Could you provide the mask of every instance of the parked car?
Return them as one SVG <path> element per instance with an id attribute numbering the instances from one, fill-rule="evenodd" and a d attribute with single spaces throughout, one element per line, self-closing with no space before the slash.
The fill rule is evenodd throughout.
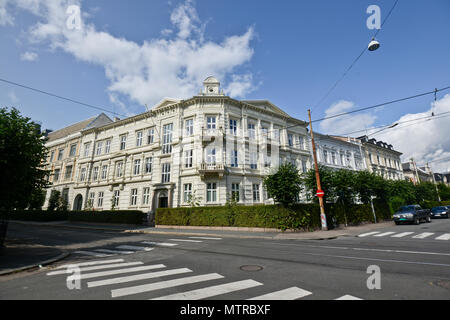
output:
<path id="1" fill-rule="evenodd" d="M 423 209 L 418 205 L 409 205 L 405 206 L 402 206 L 393 216 L 394 223 L 398 225 L 402 223 L 413 223 L 417 225 L 422 221 L 431 222 L 431 211 L 428 209 Z"/>
<path id="2" fill-rule="evenodd" d="M 437 207 L 433 207 L 431 210 L 431 217 L 434 218 L 440 217 L 441 218 L 447 218 L 449 217 L 450 209 L 448 206 L 439 206 Z"/>

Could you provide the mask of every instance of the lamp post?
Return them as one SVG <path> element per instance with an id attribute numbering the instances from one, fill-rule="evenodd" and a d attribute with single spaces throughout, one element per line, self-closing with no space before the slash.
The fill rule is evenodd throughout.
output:
<path id="1" fill-rule="evenodd" d="M 310 125 L 310 131 L 312 143 L 313 152 L 313 156 L 315 165 L 315 170 L 317 186 L 317 191 L 316 195 L 318 196 L 319 200 L 320 209 L 321 215 L 321 226 L 324 231 L 328 230 L 325 212 L 323 199 L 324 193 L 321 188 L 320 177 L 317 160 L 316 150 L 312 126 L 311 115 L 310 109 L 308 109 L 308 113 Z"/>

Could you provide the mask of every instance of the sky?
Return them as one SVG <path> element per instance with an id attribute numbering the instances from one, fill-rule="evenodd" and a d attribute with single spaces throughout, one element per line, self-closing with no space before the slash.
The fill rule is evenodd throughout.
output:
<path id="1" fill-rule="evenodd" d="M 267 99 L 295 118 L 306 120 L 310 108 L 313 120 L 450 86 L 450 2 L 446 0 L 400 0 L 377 35 L 381 48 L 372 52 L 366 51 L 328 95 L 329 91 L 368 44 L 376 30 L 367 28 L 367 20 L 373 15 L 366 10 L 371 5 L 379 6 L 383 22 L 396 0 L 318 0 L 314 1 L 206 0 L 0 0 L 0 78 L 96 106 L 119 114 L 121 118 L 143 112 L 166 97 L 186 99 L 198 93 L 205 78 L 212 75 L 219 79 L 226 94 L 237 99 Z M 403 161 L 414 158 L 419 166 L 429 162 L 434 172 L 450 171 L 450 118 L 438 114 L 450 112 L 450 89 L 434 94 L 315 123 L 314 129 L 323 133 L 340 135 L 355 132 L 352 136 L 375 133 L 373 137 L 387 142 L 403 153 Z M 55 130 L 99 114 L 99 110 L 44 95 L 0 81 L 0 106 L 14 107 L 46 128 Z M 376 134 L 380 129 L 370 129 L 406 121 Z M 80 20 L 74 14 L 73 5 L 80 9 Z M 410 121 L 430 116 L 433 111 L 436 118 Z"/>

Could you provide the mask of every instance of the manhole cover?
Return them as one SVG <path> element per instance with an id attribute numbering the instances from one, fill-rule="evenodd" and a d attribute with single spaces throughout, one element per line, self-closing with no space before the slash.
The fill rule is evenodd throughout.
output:
<path id="1" fill-rule="evenodd" d="M 246 271 L 259 271 L 263 269 L 263 267 L 262 266 L 254 265 L 244 265 L 240 267 L 241 270 Z"/>
<path id="2" fill-rule="evenodd" d="M 435 282 L 436 285 L 446 289 L 449 289 L 450 291 L 450 281 L 440 280 Z"/>

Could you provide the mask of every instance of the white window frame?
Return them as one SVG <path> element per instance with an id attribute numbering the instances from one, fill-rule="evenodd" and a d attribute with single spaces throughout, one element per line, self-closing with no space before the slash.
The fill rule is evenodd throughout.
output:
<path id="1" fill-rule="evenodd" d="M 84 157 L 89 157 L 90 153 L 90 150 L 91 142 L 87 142 L 89 143 L 85 143 L 84 146 Z"/>
<path id="2" fill-rule="evenodd" d="M 108 165 L 104 165 L 102 166 L 101 179 L 103 180 L 107 179 L 107 175 Z"/>
<path id="3" fill-rule="evenodd" d="M 192 136 L 194 133 L 194 120 L 192 119 L 186 119 L 185 122 L 185 132 L 187 137 Z"/>
<path id="4" fill-rule="evenodd" d="M 144 187 L 143 190 L 142 205 L 147 205 L 149 204 L 150 196 L 150 188 L 148 187 Z"/>
<path id="5" fill-rule="evenodd" d="M 138 147 L 142 146 L 143 140 L 143 131 L 141 130 L 136 132 L 136 147 Z"/>
<path id="6" fill-rule="evenodd" d="M 105 145 L 105 154 L 108 154 L 110 151 L 111 143 L 111 139 L 107 139 L 109 140 L 106 140 Z"/>
<path id="7" fill-rule="evenodd" d="M 260 189 L 260 184 L 252 184 L 252 193 L 253 201 L 261 202 Z"/>
<path id="8" fill-rule="evenodd" d="M 164 154 L 168 154 L 172 153 L 172 139 L 173 127 L 173 123 L 168 123 L 170 124 L 165 124 L 163 127 L 163 138 L 162 153 Z"/>
<path id="9" fill-rule="evenodd" d="M 147 144 L 151 144 L 154 143 L 154 128 L 149 128 L 147 132 Z"/>
<path id="10" fill-rule="evenodd" d="M 141 170 L 141 159 L 135 159 L 134 161 L 133 170 L 133 174 L 135 175 L 139 175 L 141 171 L 140 168 Z"/>
<path id="11" fill-rule="evenodd" d="M 101 208 L 103 205 L 104 192 L 102 191 L 100 191 L 99 193 L 98 191 L 97 207 Z"/>
<path id="12" fill-rule="evenodd" d="M 192 183 L 186 183 L 188 184 L 184 184 L 183 189 L 183 197 L 184 203 L 186 203 L 190 200 L 189 196 L 192 196 Z"/>
<path id="13" fill-rule="evenodd" d="M 120 143 L 120 150 L 124 150 L 126 149 L 127 135 L 125 134 L 121 135 L 120 135 L 119 139 Z"/>
<path id="14" fill-rule="evenodd" d="M 131 188 L 130 196 L 131 194 L 130 199 L 130 205 L 133 206 L 137 206 L 138 194 L 138 190 L 137 188 L 133 188 L 132 190 Z"/>
<path id="15" fill-rule="evenodd" d="M 190 150 L 185 150 L 185 168 L 192 168 L 193 166 L 193 149 L 188 149 Z"/>
<path id="16" fill-rule="evenodd" d="M 210 182 L 212 183 L 207 183 L 207 188 L 206 201 L 209 203 L 213 203 L 217 202 L 217 183 L 215 182 Z"/>
<path id="17" fill-rule="evenodd" d="M 152 161 L 153 163 L 152 157 L 149 157 L 145 158 L 145 173 L 147 174 L 152 172 Z"/>
<path id="18" fill-rule="evenodd" d="M 167 162 L 162 164 L 162 177 L 161 179 L 162 183 L 169 183 L 170 181 L 170 176 L 171 164 Z"/>

